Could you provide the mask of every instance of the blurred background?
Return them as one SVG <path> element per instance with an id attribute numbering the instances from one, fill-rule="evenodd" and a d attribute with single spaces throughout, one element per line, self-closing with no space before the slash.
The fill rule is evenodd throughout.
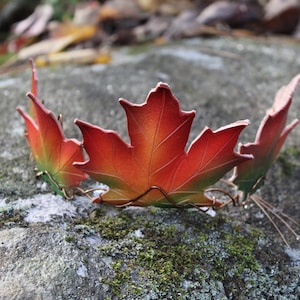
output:
<path id="1" fill-rule="evenodd" d="M 298 43 L 300 39 L 300 0 L 294 0 L 178 0 L 104 0 L 100 1 L 60 0 L 0 0 L 0 74 L 27 66 L 28 58 L 34 58 L 38 66 L 67 63 L 77 63 L 89 64 L 110 62 L 111 58 L 110 52 L 112 48 L 124 45 L 149 44 L 158 44 L 167 43 L 172 41 L 200 36 L 204 37 L 229 35 L 237 38 L 246 36 L 251 38 L 264 39 L 276 38 L 284 41 L 288 39 Z"/>

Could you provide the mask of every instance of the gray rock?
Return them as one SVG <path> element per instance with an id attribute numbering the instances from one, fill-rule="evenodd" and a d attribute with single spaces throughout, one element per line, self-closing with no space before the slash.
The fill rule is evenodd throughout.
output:
<path id="1" fill-rule="evenodd" d="M 292 238 L 290 231 L 282 229 L 292 248 L 286 248 L 273 226 L 253 203 L 244 208 L 229 208 L 218 212 L 216 217 L 211 217 L 194 210 L 143 208 L 120 209 L 92 204 L 88 199 L 79 196 L 71 203 L 51 193 L 48 187 L 36 180 L 34 174 L 34 163 L 29 160 L 29 150 L 23 137 L 24 122 L 14 109 L 19 105 L 25 107 L 28 101 L 24 95 L 30 88 L 30 68 L 26 72 L 1 76 L 0 87 L 0 148 L 0 299 L 272 299 L 298 299 L 300 294 L 300 254 L 299 242 Z M 111 64 L 106 66 L 62 66 L 39 69 L 40 93 L 46 104 L 55 114 L 63 113 L 65 136 L 80 138 L 79 131 L 73 123 L 75 117 L 109 129 L 116 130 L 128 141 L 124 114 L 117 100 L 119 96 L 136 103 L 143 102 L 149 91 L 159 81 L 167 82 L 185 110 L 197 109 L 197 113 L 190 137 L 190 141 L 200 133 L 205 125 L 214 129 L 240 119 L 250 119 L 251 123 L 241 137 L 241 142 L 252 141 L 263 116 L 272 103 L 277 90 L 300 71 L 299 45 L 288 42 L 221 38 L 217 39 L 193 39 L 170 45 L 129 48 L 124 48 L 115 52 Z M 265 200 L 299 221 L 300 129 L 296 128 L 289 137 L 280 159 L 269 172 L 267 181 L 259 193 Z M 290 113 L 290 118 L 299 117 L 300 104 L 298 91 Z"/>

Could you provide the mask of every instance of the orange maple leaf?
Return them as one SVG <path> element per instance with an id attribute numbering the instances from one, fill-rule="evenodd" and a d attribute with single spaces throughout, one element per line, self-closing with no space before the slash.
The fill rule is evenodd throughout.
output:
<path id="1" fill-rule="evenodd" d="M 206 127 L 198 137 L 192 143 L 186 152 L 185 149 L 193 119 L 195 115 L 195 111 L 185 112 L 180 110 L 179 103 L 172 93 L 168 85 L 160 82 L 155 89 L 150 92 L 145 103 L 138 105 L 133 104 L 123 99 L 119 100 L 126 113 L 130 140 L 130 144 L 125 143 L 116 132 L 103 129 L 79 120 L 74 121 L 83 133 L 83 144 L 89 156 L 89 160 L 85 162 L 77 162 L 73 164 L 94 179 L 108 185 L 110 189 L 93 201 L 98 202 L 107 202 L 114 205 L 132 205 L 143 206 L 152 205 L 165 207 L 180 206 L 218 206 L 222 203 L 210 198 L 205 193 L 205 189 L 216 182 L 235 166 L 244 161 L 251 159 L 251 155 L 237 153 L 233 150 L 237 142 L 240 132 L 248 125 L 248 120 L 238 121 L 214 131 Z"/>

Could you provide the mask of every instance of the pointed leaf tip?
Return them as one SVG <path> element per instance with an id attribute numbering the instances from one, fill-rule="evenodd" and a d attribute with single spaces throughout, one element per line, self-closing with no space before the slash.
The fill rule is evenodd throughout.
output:
<path id="1" fill-rule="evenodd" d="M 163 82 L 159 82 L 155 88 L 154 89 L 154 90 L 158 88 L 163 88 L 171 90 L 169 85 L 168 84 Z"/>
<path id="2" fill-rule="evenodd" d="M 299 74 L 293 78 L 288 85 L 281 87 L 277 93 L 276 92 L 275 100 L 273 106 L 270 111 L 270 114 L 275 113 L 281 109 L 286 105 L 290 105 L 292 101 L 292 99 L 297 88 L 300 83 L 300 74 Z"/>

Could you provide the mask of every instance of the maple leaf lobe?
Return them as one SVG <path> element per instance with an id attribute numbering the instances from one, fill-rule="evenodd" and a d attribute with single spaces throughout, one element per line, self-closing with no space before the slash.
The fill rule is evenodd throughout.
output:
<path id="1" fill-rule="evenodd" d="M 158 83 L 156 87 L 151 90 L 146 100 L 143 104 L 133 104 L 123 99 L 119 100 L 126 113 L 128 130 L 131 144 L 134 153 L 135 159 L 142 163 L 140 166 L 153 182 L 159 177 L 159 181 L 163 180 L 161 177 L 162 172 L 172 172 L 173 168 L 172 166 L 179 157 L 183 155 L 190 131 L 192 122 L 195 116 L 195 111 L 184 112 L 180 110 L 179 101 L 172 93 L 169 86 L 164 83 Z"/>

